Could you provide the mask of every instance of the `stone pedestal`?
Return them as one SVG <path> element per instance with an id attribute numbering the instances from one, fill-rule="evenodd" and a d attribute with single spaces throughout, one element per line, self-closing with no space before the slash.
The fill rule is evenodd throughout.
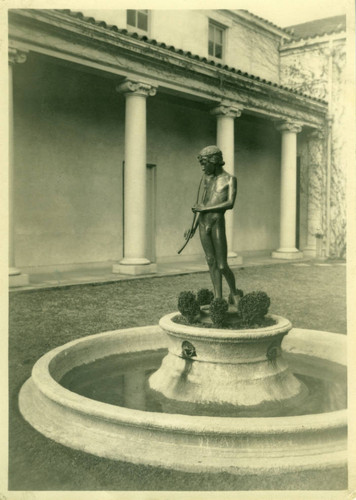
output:
<path id="1" fill-rule="evenodd" d="M 282 354 L 281 341 L 291 328 L 291 323 L 283 317 L 271 316 L 276 322 L 274 326 L 248 330 L 239 330 L 207 328 L 177 324 L 171 320 L 179 313 L 173 313 L 160 318 L 160 326 L 169 336 L 169 351 L 161 366 L 149 379 L 149 385 L 166 412 L 203 415 L 246 416 L 273 416 L 280 415 L 287 409 L 298 406 L 307 395 L 308 390 L 291 372 Z"/>
<path id="2" fill-rule="evenodd" d="M 10 268 L 9 271 L 9 287 L 18 287 L 25 286 L 29 284 L 29 278 L 28 274 L 25 274 L 21 273 L 18 269 L 14 268 Z"/>

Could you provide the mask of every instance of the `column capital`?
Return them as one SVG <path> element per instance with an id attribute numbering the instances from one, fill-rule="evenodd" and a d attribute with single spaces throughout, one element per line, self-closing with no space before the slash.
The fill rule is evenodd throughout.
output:
<path id="1" fill-rule="evenodd" d="M 225 103 L 222 103 L 217 106 L 211 109 L 210 112 L 212 115 L 219 116 L 224 116 L 229 117 L 236 118 L 240 117 L 243 109 L 243 106 L 241 105 Z"/>
<path id="2" fill-rule="evenodd" d="M 8 63 L 11 65 L 22 63 L 26 62 L 28 52 L 26 51 L 20 50 L 10 46 L 8 48 Z"/>
<path id="3" fill-rule="evenodd" d="M 156 95 L 157 87 L 147 83 L 126 79 L 123 83 L 119 84 L 116 88 L 117 91 L 126 95 L 139 95 L 147 97 Z"/>
<path id="4" fill-rule="evenodd" d="M 330 129 L 332 126 L 334 122 L 334 114 L 330 113 L 329 112 L 326 118 L 326 126 Z"/>
<path id="5" fill-rule="evenodd" d="M 323 128 L 316 128 L 318 129 L 314 129 L 310 130 L 309 135 L 308 133 L 308 138 L 312 140 L 321 140 L 325 139 L 326 135 L 326 130 Z"/>
<path id="6" fill-rule="evenodd" d="M 290 120 L 285 120 L 287 121 L 283 121 L 275 122 L 275 126 L 278 131 L 283 132 L 288 131 L 286 132 L 300 133 L 302 130 L 302 124 L 298 122 Z"/>

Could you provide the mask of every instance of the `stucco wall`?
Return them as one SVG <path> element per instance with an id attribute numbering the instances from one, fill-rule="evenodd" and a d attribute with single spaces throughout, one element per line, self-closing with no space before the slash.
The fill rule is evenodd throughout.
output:
<path id="1" fill-rule="evenodd" d="M 79 264 L 120 260 L 123 254 L 123 232 L 122 163 L 124 159 L 124 97 L 115 92 L 115 85 L 113 81 L 54 64 L 38 57 L 30 56 L 27 64 L 15 66 L 14 77 L 15 124 L 15 237 L 16 263 L 19 267 Z M 157 96 L 147 99 L 147 163 L 156 164 L 156 254 L 158 258 L 177 256 L 177 251 L 183 243 L 183 231 L 190 226 L 192 218 L 191 206 L 195 201 L 201 173 L 196 154 L 205 146 L 216 142 L 216 118 L 211 115 L 207 106 L 189 101 L 166 96 L 158 91 Z M 235 250 L 267 250 L 278 247 L 279 217 L 279 171 L 280 139 L 271 122 L 244 116 L 236 120 L 235 159 L 239 186 L 235 210 L 236 218 Z M 185 249 L 184 256 L 202 254 L 198 234 Z"/>
<path id="2" fill-rule="evenodd" d="M 36 59 L 29 57 L 28 63 L 14 67 L 15 139 L 15 232 L 16 264 L 21 267 L 113 260 L 122 257 L 122 162 L 124 157 L 123 134 L 124 99 L 115 92 L 113 84 L 96 77 L 53 64 L 43 63 Z"/>
<path id="3" fill-rule="evenodd" d="M 280 182 L 280 135 L 275 129 L 271 121 L 254 119 L 250 117 L 245 119 L 241 117 L 236 121 L 235 154 L 235 166 L 238 183 L 238 191 L 235 212 L 236 229 L 235 234 L 235 250 L 241 251 L 275 249 L 279 246 Z"/>
<path id="4" fill-rule="evenodd" d="M 329 101 L 329 113 L 332 119 L 330 170 L 330 199 L 325 201 L 330 207 L 330 255 L 344 257 L 346 252 L 346 148 L 344 131 L 347 127 L 345 115 L 345 40 L 333 40 L 332 35 L 327 42 L 311 45 L 292 50 L 283 50 L 281 54 L 281 83 L 316 97 L 325 99 Z M 322 229 L 327 235 L 327 226 Z"/>
<path id="5" fill-rule="evenodd" d="M 177 250 L 184 244 L 183 232 L 190 227 L 193 215 L 190 208 L 196 201 L 197 192 L 202 172 L 196 156 L 204 146 L 215 143 L 216 131 L 216 119 L 210 115 L 208 110 L 200 109 L 191 103 L 158 96 L 148 101 L 148 152 L 147 157 L 148 161 L 157 164 L 157 177 L 156 247 L 157 257 L 177 256 Z M 184 255 L 192 255 L 201 253 L 199 237 L 195 237 L 185 249 Z"/>
<path id="6" fill-rule="evenodd" d="M 148 110 L 148 161 L 157 164 L 157 229 L 156 248 L 158 257 L 175 256 L 178 249 L 183 243 L 183 230 L 191 225 L 192 215 L 190 208 L 195 201 L 201 173 L 200 167 L 196 158 L 197 154 L 202 147 L 215 143 L 216 133 L 216 119 L 210 115 L 207 109 L 198 109 L 186 104 L 169 102 L 163 99 L 156 98 L 149 101 Z M 235 233 L 234 250 L 241 251 L 271 250 L 278 247 L 279 237 L 280 175 L 280 136 L 271 122 L 244 116 L 235 121 L 235 170 L 238 180 L 238 193 L 234 210 L 235 216 Z M 184 255 L 193 255 L 201 253 L 198 234 L 185 249 Z"/>
<path id="7" fill-rule="evenodd" d="M 210 19 L 219 23 L 225 30 L 226 35 L 224 44 L 225 48 L 223 63 L 233 67 L 253 74 L 274 82 L 279 82 L 279 38 L 259 27 L 254 26 L 239 18 L 231 15 L 224 11 L 212 10 L 157 10 L 150 10 L 148 37 L 183 50 L 209 58 L 208 51 L 208 24 Z M 126 10 L 82 10 L 85 15 L 92 16 L 98 20 L 104 20 L 108 23 L 115 24 L 120 28 L 135 31 L 135 29 L 126 25 Z"/>

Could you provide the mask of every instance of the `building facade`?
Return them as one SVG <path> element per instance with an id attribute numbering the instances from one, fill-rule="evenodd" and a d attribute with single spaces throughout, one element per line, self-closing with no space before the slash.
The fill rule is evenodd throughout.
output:
<path id="1" fill-rule="evenodd" d="M 342 254 L 342 245 L 335 242 L 344 229 L 332 221 L 343 213 L 343 200 L 333 199 L 333 187 L 340 168 L 335 144 L 331 144 L 329 94 L 320 94 L 299 86 L 291 68 L 299 64 L 302 68 L 308 43 L 299 51 L 295 35 L 245 11 L 113 11 L 74 13 L 69 11 L 21 9 L 9 11 L 10 184 L 10 274 L 13 280 L 25 279 L 24 272 L 41 266 L 56 269 L 89 264 L 112 263 L 114 272 L 134 274 L 154 272 L 157 260 L 176 258 L 185 230 L 189 225 L 201 174 L 196 156 L 204 146 L 216 143 L 223 150 L 226 169 L 238 177 L 238 195 L 234 210 L 227 214 L 228 242 L 232 258 L 245 252 L 268 252 L 279 258 L 322 257 Z M 202 253 L 196 237 L 187 247 L 182 258 L 192 258 Z"/>
<path id="2" fill-rule="evenodd" d="M 345 15 L 327 19 L 315 21 L 292 27 L 293 39 L 280 47 L 280 74 L 282 83 L 295 89 L 323 99 L 328 102 L 328 122 L 329 134 L 326 146 L 326 168 L 324 169 L 318 159 L 319 152 L 312 145 L 308 155 L 307 145 L 301 146 L 300 157 L 306 159 L 301 165 L 301 191 L 306 215 L 309 207 L 309 218 L 313 218 L 313 207 L 321 202 L 324 207 L 322 220 L 308 224 L 311 230 L 319 233 L 322 251 L 324 255 L 346 257 L 346 167 L 347 163 L 346 152 L 347 121 L 345 112 L 346 56 L 346 22 Z"/>

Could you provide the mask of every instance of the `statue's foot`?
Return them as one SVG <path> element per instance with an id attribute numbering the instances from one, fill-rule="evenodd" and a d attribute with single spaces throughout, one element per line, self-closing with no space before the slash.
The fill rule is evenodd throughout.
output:
<path id="1" fill-rule="evenodd" d="M 236 289 L 235 293 L 232 293 L 232 291 L 229 295 L 229 299 L 228 300 L 229 304 L 233 305 L 237 308 L 238 308 L 238 304 L 240 299 L 243 295 L 243 291 L 239 289 Z"/>

